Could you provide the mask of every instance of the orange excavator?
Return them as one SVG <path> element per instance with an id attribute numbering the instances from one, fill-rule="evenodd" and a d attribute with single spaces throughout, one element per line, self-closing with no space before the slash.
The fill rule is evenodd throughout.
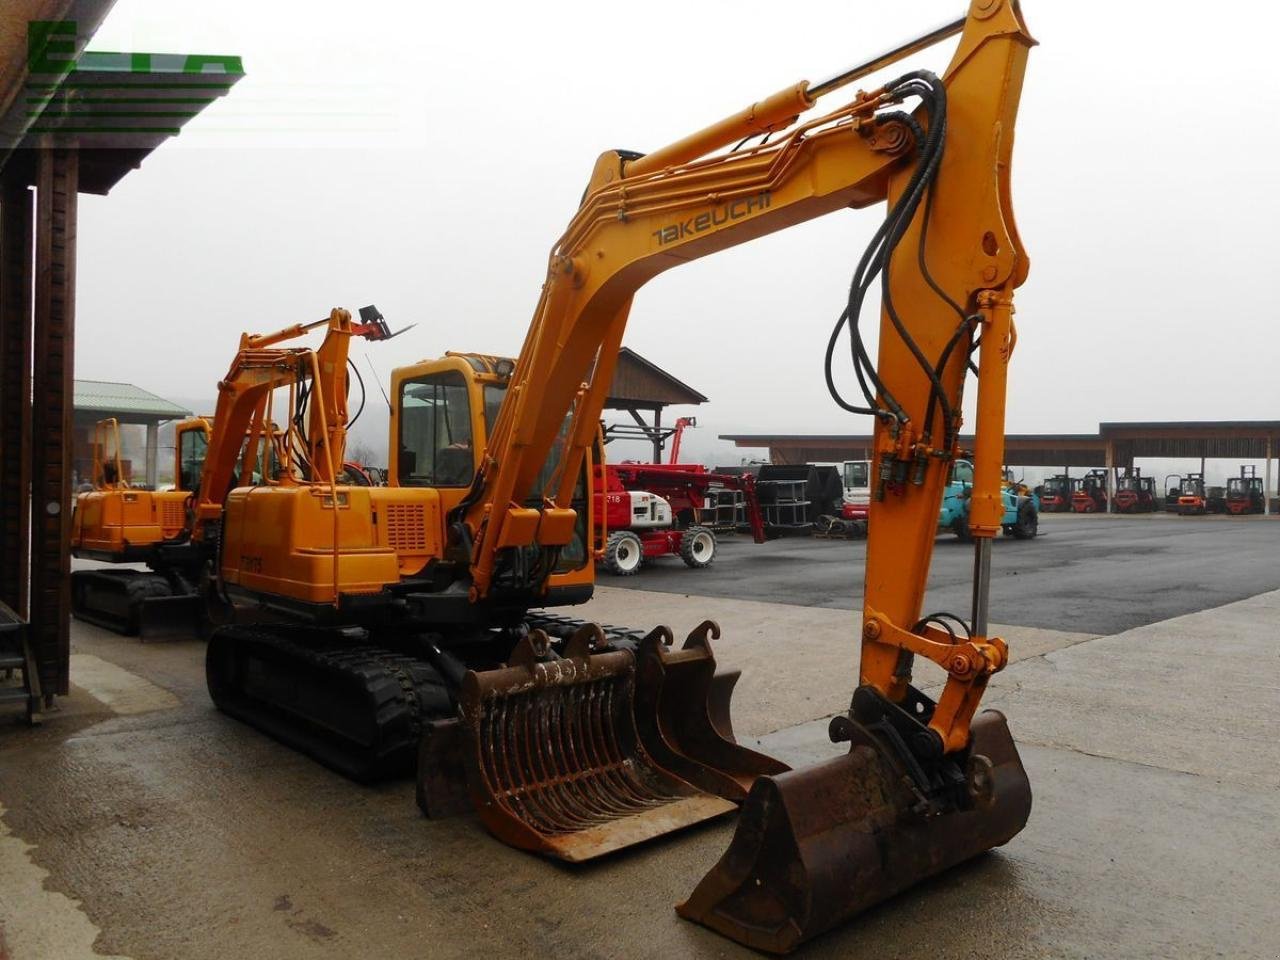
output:
<path id="1" fill-rule="evenodd" d="M 321 349 L 232 368 L 216 416 L 243 433 L 270 389 L 290 381 L 292 428 L 311 467 L 310 482 L 239 487 L 198 515 L 219 543 L 218 588 L 239 613 L 271 613 L 271 621 L 228 625 L 214 632 L 207 653 L 208 688 L 217 706 L 351 776 L 366 779 L 417 767 L 419 802 L 431 816 L 473 805 L 487 829 L 509 844 L 570 861 L 585 860 L 742 808 L 733 844 L 678 912 L 754 948 L 783 953 L 888 896 L 1014 837 L 1030 816 L 1031 788 L 1003 715 L 977 709 L 990 678 L 1008 663 L 1008 647 L 988 626 L 991 540 L 1001 532 L 1005 380 L 1015 344 L 1013 293 L 1029 272 L 1011 208 L 1010 168 L 1017 108 L 1031 40 L 1015 0 L 973 0 L 967 15 L 826 81 L 793 85 L 705 129 L 648 154 L 609 150 L 597 159 L 580 207 L 553 248 L 540 299 L 518 358 L 455 354 L 394 371 L 388 487 L 353 487 L 336 482 L 345 434 L 345 350 L 351 324 L 336 311 Z M 736 743 L 727 716 L 734 675 L 717 671 L 711 647 L 720 629 L 707 621 L 676 649 L 670 629 L 616 629 L 547 611 L 591 597 L 595 538 L 590 477 L 600 454 L 597 428 L 636 291 L 664 270 L 830 213 L 883 204 L 887 214 L 855 272 L 826 349 L 826 384 L 840 408 L 875 419 L 872 490 L 858 668 L 849 707 L 832 721 L 831 736 L 850 750 L 836 760 L 798 771 Z M 975 553 L 972 608 L 964 615 L 922 609 L 939 510 L 950 465 L 964 454 L 975 465 L 969 518 Z M 957 34 L 959 46 L 942 76 L 916 69 L 849 96 L 858 79 Z M 979 371 L 973 451 L 959 448 L 964 381 L 972 365 Z M 878 362 L 872 363 L 860 323 L 872 286 L 881 300 Z M 941 667 L 947 681 L 936 701 L 911 683 L 917 657 Z M 838 386 L 845 356 L 861 394 L 850 400 Z"/>
<path id="2" fill-rule="evenodd" d="M 123 470 L 118 422 L 112 419 L 97 423 L 93 437 L 93 489 L 78 495 L 72 525 L 71 548 L 73 556 L 133 568 L 91 568 L 74 571 L 71 576 L 72 612 L 79 619 L 145 639 L 189 634 L 206 623 L 202 588 L 210 573 L 217 546 L 206 524 L 196 526 L 197 502 L 204 504 L 205 515 L 220 513 L 226 494 L 236 485 L 274 483 L 293 474 L 290 467 L 297 454 L 284 443 L 291 436 L 266 419 L 253 418 L 235 434 L 226 433 L 217 417 L 191 417 L 175 425 L 173 489 L 156 491 L 133 486 Z M 331 321 L 325 320 L 264 336 L 245 335 L 240 344 L 241 352 L 295 337 Z M 372 481 L 359 465 L 344 461 L 342 476 L 350 482 L 368 484 Z M 372 323 L 356 329 L 373 340 L 386 337 L 385 324 Z M 206 476 L 205 465 L 211 450 L 219 468 Z"/>
<path id="3" fill-rule="evenodd" d="M 175 428 L 174 489 L 157 491 L 133 486 L 123 470 L 118 422 L 111 418 L 96 424 L 93 441 L 93 489 L 78 495 L 73 516 L 71 551 L 74 557 L 118 564 L 145 564 L 149 570 L 100 568 L 76 570 L 71 575 L 72 611 L 77 618 L 121 632 L 139 634 L 143 639 L 172 632 L 176 625 L 185 624 L 188 628 L 198 620 L 193 605 L 198 583 L 207 559 L 189 549 L 188 504 L 198 484 L 212 425 L 207 418 L 193 417 L 179 422 Z"/>

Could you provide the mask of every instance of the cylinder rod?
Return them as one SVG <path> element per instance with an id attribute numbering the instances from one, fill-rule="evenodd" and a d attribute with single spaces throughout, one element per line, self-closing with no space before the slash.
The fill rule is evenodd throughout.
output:
<path id="1" fill-rule="evenodd" d="M 942 40 L 958 34 L 963 30 L 967 17 L 962 17 L 943 23 L 921 35 L 898 44 L 872 58 L 816 84 L 810 84 L 806 91 L 811 99 L 815 99 L 857 80 L 879 69 Z"/>
<path id="2" fill-rule="evenodd" d="M 988 634 L 988 611 L 990 582 L 991 538 L 979 538 L 974 540 L 974 565 L 971 633 L 976 638 L 986 638 Z"/>

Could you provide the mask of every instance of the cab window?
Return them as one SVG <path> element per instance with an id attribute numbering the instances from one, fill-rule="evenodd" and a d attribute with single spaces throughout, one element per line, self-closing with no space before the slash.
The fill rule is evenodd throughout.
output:
<path id="1" fill-rule="evenodd" d="M 449 370 L 405 381 L 401 387 L 397 471 L 399 482 L 404 486 L 469 487 L 475 473 L 469 395 L 466 380 L 461 372 Z"/>
<path id="2" fill-rule="evenodd" d="M 178 490 L 195 491 L 199 487 L 208 445 L 207 436 L 202 429 L 192 429 L 182 432 L 179 442 L 179 460 L 180 468 L 177 483 Z"/>
<path id="3" fill-rule="evenodd" d="M 963 461 L 958 461 L 953 466 L 952 471 L 951 482 L 957 482 L 971 484 L 973 483 L 973 468 L 970 463 Z"/>

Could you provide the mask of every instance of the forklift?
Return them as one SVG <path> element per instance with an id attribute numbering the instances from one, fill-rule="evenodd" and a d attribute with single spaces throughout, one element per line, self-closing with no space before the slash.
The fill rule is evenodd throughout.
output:
<path id="1" fill-rule="evenodd" d="M 1068 512 L 1072 509 L 1071 500 L 1073 492 L 1073 484 L 1079 482 L 1070 477 L 1069 472 L 1044 479 L 1039 492 L 1041 512 Z"/>
<path id="2" fill-rule="evenodd" d="M 1179 485 L 1180 489 L 1177 499 L 1177 512 L 1180 516 L 1203 515 L 1207 512 L 1207 499 L 1203 473 L 1191 473 L 1182 477 Z"/>
<path id="3" fill-rule="evenodd" d="M 1228 513 L 1227 500 L 1227 488 L 1223 486 L 1207 486 L 1206 491 L 1206 512 L 1210 514 L 1224 514 Z"/>
<path id="4" fill-rule="evenodd" d="M 1227 512 L 1233 515 L 1260 514 L 1264 512 L 1264 497 L 1263 480 L 1256 474 L 1256 466 L 1245 466 L 1241 465 L 1239 477 L 1228 477 L 1225 500 Z"/>
<path id="5" fill-rule="evenodd" d="M 1114 500 L 1116 512 L 1129 514 L 1152 512 L 1156 511 L 1156 500 L 1154 478 L 1142 476 L 1139 468 L 1127 468 L 1117 478 Z"/>
<path id="6" fill-rule="evenodd" d="M 1091 470 L 1078 483 L 1072 494 L 1071 506 L 1073 511 L 1079 513 L 1108 512 L 1107 469 L 1096 468 Z"/>

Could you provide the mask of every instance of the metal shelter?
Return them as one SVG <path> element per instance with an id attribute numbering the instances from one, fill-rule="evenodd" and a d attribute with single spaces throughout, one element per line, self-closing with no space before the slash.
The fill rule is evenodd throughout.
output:
<path id="1" fill-rule="evenodd" d="M 77 205 L 79 193 L 106 194 L 151 152 L 239 80 L 244 71 L 237 57 L 83 52 L 85 46 L 115 0 L 6 0 L 4 23 L 0 31 L 0 241 L 0 599 L 24 620 L 45 699 L 69 689 L 69 592 Z"/>
<path id="2" fill-rule="evenodd" d="M 145 464 L 142 482 L 153 488 L 157 485 L 158 471 L 159 430 L 162 423 L 190 416 L 191 411 L 131 384 L 88 380 L 75 380 L 73 387 L 73 439 L 72 468 L 76 476 L 82 480 L 92 475 L 92 465 L 89 461 L 92 435 L 95 425 L 102 419 L 113 418 L 122 425 L 135 424 L 145 426 Z"/>
<path id="3" fill-rule="evenodd" d="M 1005 440 L 1005 461 L 1008 466 L 1106 467 L 1109 479 L 1115 468 L 1131 468 L 1138 458 L 1200 458 L 1202 473 L 1205 459 L 1265 460 L 1264 492 L 1268 514 L 1274 488 L 1273 460 L 1280 451 L 1280 421 L 1169 421 L 1165 422 L 1102 422 L 1096 434 L 1007 434 Z M 768 448 L 772 463 L 792 464 L 872 458 L 872 436 L 868 435 L 842 435 L 732 434 L 719 437 L 743 448 Z M 972 436 L 960 436 L 960 447 L 972 446 Z"/>
<path id="4" fill-rule="evenodd" d="M 605 443 L 616 439 L 649 441 L 653 447 L 653 462 L 661 463 L 666 442 L 675 431 L 675 426 L 664 426 L 662 422 L 663 409 L 670 405 L 698 405 L 708 401 L 707 397 L 625 346 L 620 351 L 616 368 L 604 409 L 627 412 L 634 423 L 607 424 L 604 429 Z"/>
<path id="5" fill-rule="evenodd" d="M 721 435 L 720 439 L 733 441 L 736 446 L 746 448 L 769 448 L 771 462 L 777 464 L 795 464 L 865 459 L 871 459 L 874 439 L 870 435 Z M 1099 436 L 1082 434 L 1006 434 L 1006 464 L 1012 466 L 1060 465 L 1066 467 L 1103 466 L 1106 458 L 1106 445 Z M 962 448 L 971 447 L 973 436 L 962 435 L 958 440 Z"/>

